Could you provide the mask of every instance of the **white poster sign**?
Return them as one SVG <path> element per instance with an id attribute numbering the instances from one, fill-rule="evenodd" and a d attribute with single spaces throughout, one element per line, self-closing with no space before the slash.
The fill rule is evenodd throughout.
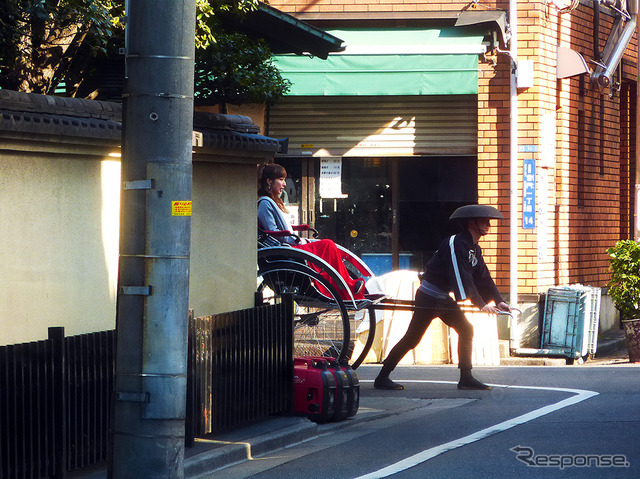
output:
<path id="1" fill-rule="evenodd" d="M 321 158 L 320 169 L 319 192 L 321 198 L 346 198 L 347 196 L 342 193 L 341 186 L 342 164 L 342 158 Z"/>

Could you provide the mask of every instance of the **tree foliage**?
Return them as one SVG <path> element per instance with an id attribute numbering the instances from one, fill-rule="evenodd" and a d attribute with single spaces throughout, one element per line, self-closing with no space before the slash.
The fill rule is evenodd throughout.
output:
<path id="1" fill-rule="evenodd" d="M 118 55 L 118 49 L 124 46 L 124 0 L 0 0 L 0 75 L 0 88 L 51 95 L 63 80 L 70 95 L 75 95 L 97 56 Z M 243 35 L 224 32 L 218 20 L 221 13 L 241 16 L 259 7 L 259 0 L 196 0 L 196 55 L 198 78 L 195 94 L 200 101 L 239 103 L 249 101 L 272 102 L 287 91 L 288 85 L 271 62 L 271 53 L 263 41 L 250 39 Z"/>
<path id="2" fill-rule="evenodd" d="M 199 50 L 196 54 L 195 87 L 196 102 L 200 104 L 241 104 L 250 102 L 272 104 L 286 93 L 290 87 L 290 82 L 283 78 L 271 59 L 271 52 L 264 41 L 250 39 L 240 33 L 220 34 L 208 48 Z"/>
<path id="3" fill-rule="evenodd" d="M 78 61 L 87 61 L 82 50 L 92 52 L 105 51 L 109 41 L 116 31 L 122 27 L 118 20 L 123 7 L 110 0 L 0 0 L 2 15 L 0 19 L 0 87 L 26 92 L 45 93 L 52 93 L 65 73 L 77 66 Z"/>
<path id="4" fill-rule="evenodd" d="M 224 31 L 217 22 L 220 13 L 226 12 L 241 16 L 257 8 L 259 3 L 257 0 L 246 0 L 235 3 L 227 1 L 199 0 L 197 19 L 195 81 L 195 96 L 197 104 L 221 104 L 224 110 L 226 104 L 241 104 L 251 102 L 272 104 L 289 90 L 290 82 L 284 79 L 271 60 L 272 54 L 267 44 L 263 40 L 250 38 L 243 34 Z"/>
<path id="5" fill-rule="evenodd" d="M 220 34 L 221 28 L 217 20 L 219 13 L 230 13 L 241 17 L 247 13 L 258 8 L 260 0 L 196 0 L 196 41 L 195 45 L 197 50 L 205 49 L 210 45 L 216 42 L 216 36 Z"/>

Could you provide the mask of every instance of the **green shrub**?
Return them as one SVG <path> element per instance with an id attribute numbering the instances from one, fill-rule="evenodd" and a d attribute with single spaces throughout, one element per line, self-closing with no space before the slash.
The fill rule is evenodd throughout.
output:
<path id="1" fill-rule="evenodd" d="M 614 247 L 607 249 L 609 255 L 611 278 L 609 285 L 609 294 L 620 313 L 622 319 L 633 319 L 640 318 L 640 243 L 634 240 L 622 240 L 617 242 Z"/>

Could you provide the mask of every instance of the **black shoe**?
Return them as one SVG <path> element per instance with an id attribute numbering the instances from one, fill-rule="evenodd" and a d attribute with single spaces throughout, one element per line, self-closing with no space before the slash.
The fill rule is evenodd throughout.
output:
<path id="1" fill-rule="evenodd" d="M 468 379 L 462 380 L 458 383 L 457 388 L 463 390 L 490 390 L 491 387 L 483 383 L 472 377 Z"/>
<path id="2" fill-rule="evenodd" d="M 374 383 L 374 388 L 378 389 L 391 390 L 403 390 L 404 386 L 391 380 L 389 377 L 377 377 Z"/>
<path id="3" fill-rule="evenodd" d="M 364 280 L 363 279 L 359 279 L 355 282 L 354 287 L 354 294 L 358 295 L 359 294 L 363 291 L 365 284 Z"/>

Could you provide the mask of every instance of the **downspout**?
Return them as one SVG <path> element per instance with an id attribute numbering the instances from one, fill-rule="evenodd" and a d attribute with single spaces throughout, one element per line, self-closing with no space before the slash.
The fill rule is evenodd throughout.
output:
<path id="1" fill-rule="evenodd" d="M 620 10 L 620 15 L 616 20 L 606 44 L 604 50 L 602 57 L 602 63 L 599 63 L 591 76 L 591 82 L 596 84 L 599 88 L 603 89 L 611 85 L 613 75 L 620 62 L 626 48 L 635 32 L 637 24 L 638 4 L 638 0 L 630 0 L 627 2 L 628 8 L 628 14 Z"/>
<path id="2" fill-rule="evenodd" d="M 599 9 L 600 0 L 593 0 L 594 17 L 594 21 L 593 30 L 594 30 L 593 37 L 593 54 L 595 62 L 601 62 L 602 58 L 599 46 L 600 36 L 599 37 L 600 23 L 600 7 Z"/>
<path id="3" fill-rule="evenodd" d="M 509 56 L 511 65 L 510 70 L 510 182 L 509 190 L 510 202 L 509 236 L 510 240 L 510 271 L 509 276 L 510 280 L 509 301 L 512 307 L 518 308 L 518 258 L 519 254 L 518 235 L 518 184 L 519 172 L 518 157 L 519 145 L 518 126 L 517 69 L 518 65 L 517 58 L 517 35 L 518 21 L 517 0 L 509 0 L 509 27 L 510 33 L 509 50 L 503 51 L 498 48 L 498 52 L 505 53 Z M 520 335 L 515 316 L 510 322 L 510 350 L 518 350 L 520 345 Z"/>
<path id="4" fill-rule="evenodd" d="M 517 37 L 518 23 L 517 0 L 510 0 L 510 24 L 511 36 L 509 45 L 511 62 L 510 83 L 510 202 L 510 288 L 509 301 L 513 307 L 518 307 L 518 183 L 518 104 L 516 79 L 517 59 Z"/>

